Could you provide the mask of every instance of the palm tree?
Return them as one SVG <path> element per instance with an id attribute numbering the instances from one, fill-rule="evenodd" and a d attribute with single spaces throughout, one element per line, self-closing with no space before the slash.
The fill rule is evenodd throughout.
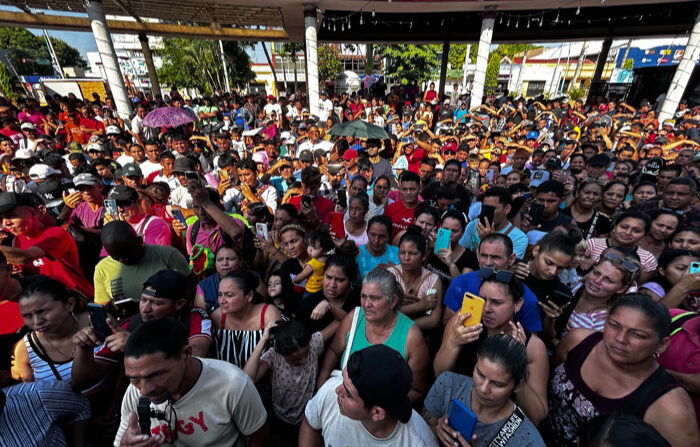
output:
<path id="1" fill-rule="evenodd" d="M 277 83 L 278 85 L 277 75 L 269 53 L 265 42 L 261 42 L 264 53 L 271 70 L 273 77 L 275 90 L 278 91 L 278 90 Z"/>
<path id="2" fill-rule="evenodd" d="M 297 62 L 298 58 L 298 53 L 304 49 L 304 44 L 300 43 L 293 42 L 283 43 L 282 49 L 283 53 L 287 55 L 291 59 L 293 63 L 294 75 L 294 92 L 296 92 L 298 87 Z"/>

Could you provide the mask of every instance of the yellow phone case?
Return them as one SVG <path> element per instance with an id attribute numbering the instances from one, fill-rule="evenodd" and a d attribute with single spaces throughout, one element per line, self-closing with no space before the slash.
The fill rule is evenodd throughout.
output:
<path id="1" fill-rule="evenodd" d="M 464 327 L 473 326 L 480 324 L 485 302 L 481 297 L 472 294 L 468 292 L 465 292 L 463 300 L 460 315 L 463 315 L 469 312 L 470 317 L 464 321 Z"/>

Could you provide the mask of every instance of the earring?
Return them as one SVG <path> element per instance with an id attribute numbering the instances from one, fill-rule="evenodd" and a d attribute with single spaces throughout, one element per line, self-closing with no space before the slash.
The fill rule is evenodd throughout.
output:
<path id="1" fill-rule="evenodd" d="M 660 357 L 660 353 L 659 352 L 655 352 L 653 355 L 654 358 L 657 359 Z"/>

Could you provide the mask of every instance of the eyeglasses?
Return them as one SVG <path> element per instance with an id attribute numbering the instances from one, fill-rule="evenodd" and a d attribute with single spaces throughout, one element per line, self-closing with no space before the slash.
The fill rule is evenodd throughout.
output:
<path id="1" fill-rule="evenodd" d="M 619 265 L 633 275 L 639 270 L 639 266 L 633 262 L 623 257 L 615 252 L 609 252 L 604 255 L 604 259 Z"/>

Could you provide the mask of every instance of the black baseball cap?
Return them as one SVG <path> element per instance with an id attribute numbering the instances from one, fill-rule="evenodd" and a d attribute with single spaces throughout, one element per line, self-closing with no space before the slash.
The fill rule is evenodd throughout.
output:
<path id="1" fill-rule="evenodd" d="M 51 208 L 59 206 L 63 204 L 63 195 L 64 189 L 62 183 L 55 179 L 48 179 L 40 184 L 38 188 L 39 193 L 46 207 Z"/>
<path id="2" fill-rule="evenodd" d="M 113 199 L 117 201 L 130 202 L 134 202 L 138 201 L 139 197 L 137 192 L 134 188 L 124 185 L 116 185 L 112 190 L 109 195 L 109 199 Z"/>
<path id="3" fill-rule="evenodd" d="M 0 192 L 0 214 L 8 212 L 14 209 L 19 206 L 33 206 L 26 196 L 12 192 Z"/>
<path id="4" fill-rule="evenodd" d="M 587 165 L 594 166 L 605 166 L 609 165 L 610 161 L 610 160 L 607 155 L 603 154 L 594 154 L 586 163 Z"/>
<path id="5" fill-rule="evenodd" d="M 379 406 L 401 422 L 406 423 L 410 420 L 412 413 L 412 407 L 408 394 L 412 385 L 412 372 L 406 360 L 395 350 L 383 344 L 377 344 L 355 352 L 350 356 L 347 366 L 348 377 L 364 402 L 366 407 Z"/>
<path id="6" fill-rule="evenodd" d="M 165 269 L 156 273 L 147 279 L 143 284 L 144 293 L 149 293 L 155 297 L 176 300 L 182 298 L 186 298 L 187 285 L 185 277 L 180 272 L 169 269 Z"/>

